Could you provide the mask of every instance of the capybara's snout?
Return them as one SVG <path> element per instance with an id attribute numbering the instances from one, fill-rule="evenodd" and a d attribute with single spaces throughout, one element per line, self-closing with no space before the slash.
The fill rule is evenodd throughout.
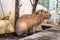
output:
<path id="1" fill-rule="evenodd" d="M 51 15 L 50 13 L 46 14 L 45 13 L 46 19 L 50 19 Z"/>
<path id="2" fill-rule="evenodd" d="M 51 13 L 50 16 L 51 18 Z"/>

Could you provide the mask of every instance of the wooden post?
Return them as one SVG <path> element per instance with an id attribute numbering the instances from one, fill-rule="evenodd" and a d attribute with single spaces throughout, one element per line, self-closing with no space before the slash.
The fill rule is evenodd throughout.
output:
<path id="1" fill-rule="evenodd" d="M 36 10 L 36 8 L 38 1 L 39 0 L 34 0 L 35 2 L 34 1 L 33 6 L 32 12 L 33 14 Z"/>
<path id="2" fill-rule="evenodd" d="M 31 0 L 30 0 L 32 7 L 33 7 L 32 12 L 33 13 L 36 11 L 36 7 L 38 3 L 38 0 L 33 0 L 33 4 Z"/>
<path id="3" fill-rule="evenodd" d="M 16 25 L 17 20 L 19 17 L 19 0 L 15 0 L 15 23 L 14 28 Z"/>

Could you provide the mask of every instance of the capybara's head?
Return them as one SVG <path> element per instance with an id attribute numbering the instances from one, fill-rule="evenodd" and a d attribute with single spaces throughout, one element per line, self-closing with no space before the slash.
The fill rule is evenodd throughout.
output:
<path id="1" fill-rule="evenodd" d="M 44 19 L 48 19 L 52 16 L 51 15 L 49 12 L 42 9 L 42 10 L 37 11 L 36 14 L 40 15 L 40 17 L 44 17 Z"/>
<path id="2" fill-rule="evenodd" d="M 42 10 L 41 9 L 42 15 L 43 15 L 45 19 L 49 19 L 51 16 L 51 15 L 48 11 Z"/>

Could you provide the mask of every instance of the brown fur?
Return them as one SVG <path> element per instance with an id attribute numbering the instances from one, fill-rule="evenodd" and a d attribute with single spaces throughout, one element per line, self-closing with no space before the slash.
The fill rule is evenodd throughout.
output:
<path id="1" fill-rule="evenodd" d="M 18 20 L 16 24 L 16 31 L 18 35 L 22 35 L 23 33 L 27 33 L 29 29 L 30 31 L 33 27 L 37 27 L 44 19 L 50 18 L 50 14 L 46 11 L 44 10 L 40 10 L 32 14 L 27 15 L 29 14 L 21 16 Z"/>
<path id="2" fill-rule="evenodd" d="M 1 20 L 0 21 L 0 34 L 2 34 L 14 32 L 14 13 L 12 12 L 10 12 L 9 16 L 5 17 Z"/>

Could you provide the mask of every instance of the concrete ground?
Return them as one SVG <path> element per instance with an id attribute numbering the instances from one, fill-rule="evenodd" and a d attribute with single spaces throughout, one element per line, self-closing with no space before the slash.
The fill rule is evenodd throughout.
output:
<path id="1" fill-rule="evenodd" d="M 56 26 L 56 27 L 45 30 L 41 32 L 36 33 L 32 35 L 22 38 L 18 37 L 20 38 L 16 37 L 8 37 L 10 36 L 4 37 L 0 37 L 0 40 L 60 40 L 60 26 Z"/>

